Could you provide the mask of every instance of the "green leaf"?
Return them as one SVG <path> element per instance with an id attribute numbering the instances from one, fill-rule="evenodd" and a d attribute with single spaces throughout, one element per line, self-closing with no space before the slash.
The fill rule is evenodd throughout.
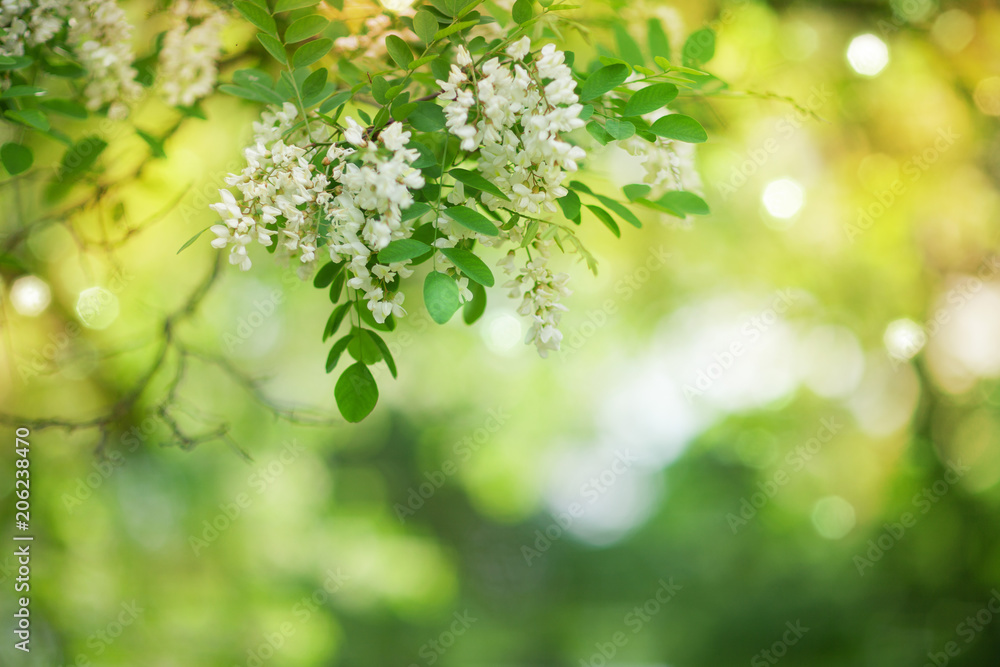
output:
<path id="1" fill-rule="evenodd" d="M 394 62 L 401 68 L 406 69 L 413 60 L 413 55 L 411 50 L 404 40 L 396 35 L 390 35 L 385 38 L 386 50 Z"/>
<path id="2" fill-rule="evenodd" d="M 456 206 L 445 209 L 444 214 L 461 225 L 469 229 L 482 234 L 490 236 L 497 236 L 499 231 L 495 224 L 480 212 L 465 206 Z"/>
<path id="3" fill-rule="evenodd" d="M 622 112 L 622 116 L 641 116 L 666 106 L 677 97 L 678 90 L 675 85 L 667 83 L 662 83 L 649 86 L 640 90 L 633 94 L 626 104 Z"/>
<path id="4" fill-rule="evenodd" d="M 23 109 L 21 110 L 8 110 L 4 112 L 5 116 L 14 121 L 42 131 L 47 131 L 51 128 L 49 122 L 45 114 L 35 109 Z"/>
<path id="5" fill-rule="evenodd" d="M 367 330 L 354 327 L 352 330 L 353 338 L 347 348 L 348 353 L 357 361 L 369 365 L 376 363 L 383 358 L 377 346 L 373 340 L 368 334 Z"/>
<path id="6" fill-rule="evenodd" d="M 603 209 L 597 206 L 587 204 L 586 207 L 604 224 L 610 229 L 615 236 L 620 238 L 621 234 L 618 226 L 610 215 Z"/>
<path id="7" fill-rule="evenodd" d="M 313 283 L 315 288 L 322 289 L 327 288 L 333 281 L 339 272 L 343 270 L 345 266 L 343 262 L 331 262 L 324 265 L 315 275 Z"/>
<path id="8" fill-rule="evenodd" d="M 299 47 L 293 55 L 292 64 L 296 69 L 310 65 L 326 56 L 333 47 L 333 41 L 326 38 L 322 38 L 305 43 Z"/>
<path id="9" fill-rule="evenodd" d="M 387 345 L 379 335 L 373 331 L 369 330 L 365 330 L 369 337 L 376 346 L 381 354 L 381 358 L 386 364 L 393 378 L 397 378 L 397 370 L 395 362 Z"/>
<path id="10" fill-rule="evenodd" d="M 385 78 L 380 75 L 375 75 L 372 80 L 372 94 L 376 101 L 384 105 L 387 101 L 386 94 L 390 86 Z"/>
<path id="11" fill-rule="evenodd" d="M 372 412 L 378 401 L 378 389 L 374 378 L 368 368 L 363 363 L 359 362 L 348 367 L 340 377 L 335 387 L 335 396 L 340 412 L 347 421 L 353 423 L 358 423 Z"/>
<path id="12" fill-rule="evenodd" d="M 337 340 L 332 347 L 328 355 L 325 368 L 327 373 L 330 373 L 336 366 L 340 358 L 353 338 L 353 331 Z"/>
<path id="13" fill-rule="evenodd" d="M 266 10 L 255 4 L 246 0 L 236 0 L 233 4 L 239 13 L 251 23 L 259 29 L 275 37 L 278 36 L 275 21 Z"/>
<path id="14" fill-rule="evenodd" d="M 193 244 L 204 232 L 209 230 L 211 227 L 206 227 L 194 235 L 183 244 L 178 250 L 176 254 L 180 254 L 184 250 Z"/>
<path id="15" fill-rule="evenodd" d="M 533 9 L 531 0 L 517 0 L 514 4 L 512 10 L 512 17 L 515 22 L 520 25 L 525 23 L 531 19 L 533 15 Z"/>
<path id="16" fill-rule="evenodd" d="M 322 92 L 327 82 L 328 71 L 324 68 L 320 68 L 310 73 L 303 83 L 301 89 L 302 97 L 306 100 L 318 95 Z M 311 105 L 306 104 L 307 107 Z"/>
<path id="17" fill-rule="evenodd" d="M 601 96 L 621 84 L 629 77 L 630 69 L 626 64 L 616 63 L 600 68 L 587 78 L 580 87 L 579 102 L 586 102 Z"/>
<path id="18" fill-rule="evenodd" d="M 339 302 L 344 285 L 347 279 L 347 271 L 341 271 L 336 274 L 330 286 L 329 295 L 330 302 L 335 304 Z"/>
<path id="19" fill-rule="evenodd" d="M 635 134 L 635 126 L 630 122 L 614 118 L 607 118 L 605 124 L 605 131 L 613 138 L 617 140 L 624 140 L 629 138 Z"/>
<path id="20" fill-rule="evenodd" d="M 448 173 L 458 181 L 472 188 L 489 193 L 506 201 L 510 201 L 509 197 L 502 192 L 498 187 L 477 173 L 462 169 L 452 169 Z"/>
<path id="21" fill-rule="evenodd" d="M 466 276 L 471 280 L 481 284 L 487 287 L 492 287 L 495 283 L 494 277 L 488 266 L 477 256 L 471 252 L 460 248 L 441 248 L 441 253 L 447 258 Z"/>
<path id="22" fill-rule="evenodd" d="M 377 254 L 379 263 L 387 264 L 405 261 L 418 257 L 431 251 L 431 247 L 421 242 L 411 238 L 399 239 L 391 242 Z"/>
<path id="23" fill-rule="evenodd" d="M 265 33 L 257 33 L 257 39 L 274 58 L 281 64 L 287 65 L 287 54 L 283 45 L 277 38 Z"/>
<path id="24" fill-rule="evenodd" d="M 691 117 L 681 114 L 670 114 L 659 119 L 650 127 L 650 131 L 659 136 L 688 143 L 701 143 L 707 141 L 707 133 L 698 121 Z"/>
<path id="25" fill-rule="evenodd" d="M 10 71 L 22 69 L 27 67 L 34 63 L 34 61 L 31 57 L 25 56 L 4 56 L 0 61 L 0 71 Z"/>
<path id="26" fill-rule="evenodd" d="M 319 0 L 278 0 L 275 4 L 274 13 L 287 12 L 311 6 L 318 4 Z"/>
<path id="27" fill-rule="evenodd" d="M 624 60 L 634 66 L 644 64 L 644 58 L 640 48 L 633 38 L 629 34 L 623 25 L 619 23 L 615 23 L 613 27 L 619 55 Z"/>
<path id="28" fill-rule="evenodd" d="M 46 95 L 46 90 L 39 87 L 23 85 L 14 85 L 0 93 L 0 99 L 9 99 L 23 97 L 40 97 Z"/>
<path id="29" fill-rule="evenodd" d="M 334 335 L 337 331 L 345 318 L 352 304 L 350 301 L 345 301 L 333 310 L 325 326 L 323 336 L 323 342 Z"/>
<path id="30" fill-rule="evenodd" d="M 323 31 L 329 24 L 328 20 L 318 15 L 313 14 L 304 17 L 295 21 L 289 25 L 285 32 L 284 41 L 287 44 L 295 43 L 307 39 L 316 35 Z"/>
<path id="31" fill-rule="evenodd" d="M 631 184 L 623 186 L 623 192 L 630 201 L 634 201 L 645 197 L 651 190 L 651 186 L 646 184 Z"/>
<path id="32" fill-rule="evenodd" d="M 466 302 L 463 306 L 463 320 L 466 324 L 470 325 L 477 321 L 485 311 L 487 300 L 486 292 L 484 287 L 478 283 L 474 282 L 470 282 L 469 289 L 473 294 L 473 299 Z"/>
<path id="33" fill-rule="evenodd" d="M 605 130 L 604 126 L 596 121 L 591 121 L 586 126 L 587 132 L 596 140 L 603 145 L 606 145 L 614 138 Z"/>
<path id="34" fill-rule="evenodd" d="M 418 103 L 410 103 L 398 104 L 398 100 L 393 106 L 391 110 L 391 114 L 394 120 L 401 122 L 405 121 L 412 112 L 417 109 Z"/>
<path id="35" fill-rule="evenodd" d="M 409 63 L 408 69 L 412 71 L 424 65 L 437 59 L 440 55 L 439 53 L 433 53 L 421 57 Z"/>
<path id="36" fill-rule="evenodd" d="M 4 144 L 0 149 L 0 158 L 5 168 L 12 176 L 28 170 L 31 166 L 33 162 L 33 155 L 30 149 L 18 143 L 9 142 Z"/>
<path id="37" fill-rule="evenodd" d="M 354 95 L 349 91 L 343 91 L 327 99 L 321 106 L 319 110 L 322 113 L 327 113 L 336 108 L 341 106 L 350 100 Z"/>
<path id="38" fill-rule="evenodd" d="M 73 118 L 78 119 L 85 119 L 88 115 L 87 109 L 82 105 L 74 101 L 66 99 L 46 99 L 39 102 L 40 107 L 49 111 Z"/>
<path id="39" fill-rule="evenodd" d="M 401 221 L 404 222 L 420 217 L 431 210 L 432 207 L 428 204 L 424 202 L 415 202 L 402 212 Z"/>
<path id="40" fill-rule="evenodd" d="M 714 57 L 715 51 L 715 34 L 713 30 L 709 28 L 703 28 L 691 34 L 686 41 L 683 47 L 682 54 L 682 62 L 685 67 L 697 68 L 709 61 Z"/>
<path id="41" fill-rule="evenodd" d="M 671 53 L 670 49 L 669 40 L 664 31 L 662 25 L 661 20 L 657 18 L 650 18 L 647 23 L 647 38 L 650 55 L 655 59 L 658 56 L 669 58 Z"/>
<path id="42" fill-rule="evenodd" d="M 432 43 L 434 36 L 439 29 L 440 25 L 438 21 L 431 12 L 424 10 L 419 10 L 413 19 L 414 31 L 422 41 L 426 44 Z"/>
<path id="43" fill-rule="evenodd" d="M 446 119 L 442 108 L 438 105 L 432 102 L 419 102 L 417 107 L 410 115 L 408 119 L 410 124 L 417 130 L 421 132 L 437 132 L 445 129 L 446 125 Z"/>
<path id="44" fill-rule="evenodd" d="M 637 228 L 641 228 L 642 224 L 636 215 L 628 208 L 619 202 L 602 195 L 595 195 L 601 203 L 612 210 L 627 222 Z"/>
<path id="45" fill-rule="evenodd" d="M 579 196 L 572 190 L 568 190 L 567 194 L 563 197 L 556 199 L 565 217 L 570 220 L 575 220 L 579 217 L 581 210 L 581 202 Z"/>
<path id="46" fill-rule="evenodd" d="M 106 142 L 95 136 L 87 136 L 76 142 L 72 147 L 67 150 L 62 159 L 59 173 L 61 179 L 73 178 L 86 171 L 94 164 L 99 156 L 107 146 Z"/>
<path id="47" fill-rule="evenodd" d="M 437 32 L 434 36 L 433 41 L 437 41 L 442 39 L 462 30 L 478 25 L 479 19 L 464 21 L 449 26 Z"/>
<path id="48" fill-rule="evenodd" d="M 135 132 L 150 147 L 151 155 L 155 158 L 165 158 L 166 156 L 162 142 L 152 135 L 142 130 L 136 129 Z"/>
<path id="49" fill-rule="evenodd" d="M 695 215 L 706 215 L 710 213 L 709 205 L 700 197 L 693 193 L 685 191 L 672 191 L 667 193 L 656 202 L 669 208 L 683 213 Z"/>
<path id="50" fill-rule="evenodd" d="M 444 324 L 451 318 L 461 305 L 458 286 L 454 279 L 443 273 L 435 271 L 428 274 L 424 282 L 423 293 L 425 305 L 432 319 L 439 324 Z"/>

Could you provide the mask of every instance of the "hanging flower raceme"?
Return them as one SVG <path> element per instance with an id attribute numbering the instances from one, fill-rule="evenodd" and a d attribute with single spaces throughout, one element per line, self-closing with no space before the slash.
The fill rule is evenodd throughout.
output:
<path id="1" fill-rule="evenodd" d="M 570 274 L 558 270 L 555 249 L 597 266 L 577 232 L 586 214 L 620 236 L 619 221 L 642 227 L 632 204 L 681 217 L 704 208 L 691 175 L 687 142 L 704 141 L 704 129 L 692 118 L 665 111 L 686 80 L 662 62 L 659 71 L 626 65 L 624 59 L 594 65 L 587 75 L 574 73 L 565 53 L 550 43 L 535 49 L 526 33 L 535 32 L 533 3 L 519 2 L 495 26 L 471 4 L 450 17 L 439 6 L 406 8 L 407 3 L 393 4 L 406 18 L 387 12 L 347 26 L 351 33 L 333 38 L 320 14 L 296 15 L 284 29 L 281 8 L 272 13 L 257 4 L 237 3 L 236 9 L 261 30 L 258 41 L 286 69 L 276 81 L 260 69 L 238 71 L 223 89 L 245 99 L 282 104 L 265 111 L 245 152 L 246 168 L 225 180 L 230 187 L 213 207 L 224 221 L 212 227 L 215 248 L 228 248 L 231 263 L 248 270 L 255 245 L 296 266 L 300 277 L 329 290 L 333 307 L 324 332 L 324 341 L 348 321 L 351 330 L 333 343 L 325 366 L 332 372 L 345 352 L 357 360 L 342 373 L 335 392 L 343 415 L 354 422 L 373 409 L 378 392 L 368 366 L 383 360 L 395 375 L 395 362 L 378 332 L 390 332 L 412 306 L 403 295 L 418 264 L 428 264 L 421 293 L 428 315 L 442 325 L 459 312 L 470 325 L 483 314 L 495 278 L 491 263 L 506 273 L 505 287 L 528 323 L 526 340 L 543 357 L 559 349 Z M 619 196 L 604 195 L 575 178 L 593 144 L 619 141 L 646 158 L 647 183 L 626 185 Z M 345 53 L 378 59 L 367 75 L 356 62 L 341 62 L 334 75 L 344 86 L 329 82 L 330 69 L 309 66 L 328 53 Z M 650 200 L 647 195 L 662 192 L 673 197 Z"/>
<path id="2" fill-rule="evenodd" d="M 247 167 L 239 174 L 230 174 L 225 183 L 240 190 L 243 202 L 238 204 L 230 191 L 221 189 L 222 202 L 211 206 L 226 222 L 212 227 L 215 248 L 230 247 L 230 262 L 247 271 L 253 266 L 247 250 L 253 242 L 268 247 L 277 242 L 277 256 L 298 261 L 300 277 L 308 279 L 315 271 L 318 252 L 327 255 L 331 261 L 345 262 L 352 276 L 347 285 L 363 293 L 374 318 L 381 323 L 391 314 L 402 315 L 403 294 L 391 292 L 387 287 L 398 274 L 405 278 L 412 272 L 402 263 L 372 263 L 374 255 L 395 239 L 409 238 L 413 221 L 404 222 L 402 214 L 414 201 L 413 192 L 425 185 L 421 172 L 410 166 L 420 156 L 416 150 L 405 148 L 410 136 L 398 122 L 388 126 L 374 139 L 367 138 L 354 118 L 348 118 L 342 141 L 333 141 L 335 132 L 313 118 L 315 130 L 310 134 L 300 122 L 295 130 L 299 111 L 289 102 L 281 110 L 267 111 L 255 128 L 255 143 L 244 151 Z"/>
<path id="3" fill-rule="evenodd" d="M 218 70 L 217 63 L 222 51 L 221 32 L 227 23 L 226 15 L 206 0 L 179 0 L 170 8 L 174 26 L 165 34 L 162 49 L 159 55 L 159 75 L 163 97 L 167 104 L 189 106 L 210 94 L 215 86 Z"/>

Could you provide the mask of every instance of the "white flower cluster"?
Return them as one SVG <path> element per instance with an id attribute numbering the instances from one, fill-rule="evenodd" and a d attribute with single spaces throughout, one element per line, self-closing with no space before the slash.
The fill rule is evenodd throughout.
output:
<path id="1" fill-rule="evenodd" d="M 353 54 L 360 51 L 365 58 L 379 58 L 386 55 L 385 41 L 391 35 L 395 35 L 406 41 L 412 41 L 417 38 L 412 32 L 406 29 L 398 30 L 391 29 L 393 21 L 391 17 L 383 13 L 379 13 L 366 19 L 363 24 L 366 31 L 358 34 L 352 34 L 337 38 L 334 42 L 334 51 L 343 54 Z M 403 7 L 406 2 L 401 2 L 399 7 L 385 7 L 401 16 L 412 16 L 415 12 L 407 6 Z"/>
<path id="2" fill-rule="evenodd" d="M 162 94 L 167 104 L 189 106 L 212 92 L 217 76 L 217 62 L 222 51 L 221 32 L 226 23 L 226 16 L 206 0 L 180 0 L 173 5 L 171 12 L 174 20 L 174 26 L 166 33 L 159 59 L 159 73 L 162 84 Z"/>
<path id="3" fill-rule="evenodd" d="M 255 143 L 243 151 L 248 166 L 239 174 L 230 174 L 226 179 L 227 185 L 237 187 L 242 195 L 242 204 L 237 203 L 230 190 L 220 190 L 223 201 L 211 206 L 223 219 L 226 224 L 213 226 L 211 230 L 216 236 L 211 245 L 221 249 L 231 244 L 230 263 L 237 265 L 243 270 L 250 270 L 252 263 L 246 248 L 255 241 L 265 247 L 274 244 L 273 236 L 277 236 L 282 255 L 288 257 L 299 254 L 302 263 L 310 265 L 315 260 L 316 242 L 315 206 L 324 204 L 331 196 L 326 190 L 328 184 L 325 174 L 318 173 L 306 157 L 306 149 L 285 142 L 281 136 L 295 125 L 298 113 L 294 105 L 286 102 L 281 110 L 263 112 L 261 123 L 254 123 Z M 277 229 L 278 217 L 284 218 L 280 233 Z"/>
<path id="4" fill-rule="evenodd" d="M 411 191 L 424 187 L 422 172 L 410 166 L 419 158 L 419 151 L 406 148 L 411 134 L 403 131 L 401 123 L 391 123 L 379 133 L 377 140 L 368 139 L 353 118 L 348 118 L 345 136 L 349 146 L 333 145 L 327 151 L 325 162 L 333 165 L 331 176 L 338 185 L 336 196 L 324 207 L 324 214 L 330 222 L 329 249 L 331 260 L 343 259 L 352 275 L 346 285 L 363 292 L 376 321 L 383 322 L 391 314 L 402 316 L 405 312 L 402 307 L 404 296 L 401 292 L 391 296 L 385 288 L 396 276 L 407 277 L 413 272 L 404 263 L 372 264 L 372 257 L 394 240 L 409 237 L 412 233 L 413 221 L 402 222 L 402 214 L 414 201 Z M 345 160 L 356 153 L 361 164 Z"/>
<path id="5" fill-rule="evenodd" d="M 565 63 L 563 53 L 549 43 L 529 61 L 530 39 L 525 37 L 507 47 L 508 62 L 495 57 L 476 69 L 468 50 L 459 46 L 447 81 L 437 81 L 443 90 L 439 97 L 448 102 L 445 109 L 448 131 L 461 139 L 462 151 L 480 150 L 478 167 L 483 176 L 496 185 L 512 199 L 508 202 L 484 192 L 483 202 L 494 209 L 504 207 L 528 215 L 538 215 L 544 210 L 556 212 L 555 200 L 568 194 L 562 183 L 567 173 L 578 170 L 578 164 L 586 155 L 584 150 L 563 140 L 559 134 L 584 126 L 570 68 Z"/>
<path id="6" fill-rule="evenodd" d="M 655 199 L 668 191 L 681 190 L 702 194 L 702 182 L 695 164 L 696 149 L 694 144 L 657 137 L 653 144 L 635 135 L 619 144 L 623 149 L 633 155 L 644 158 L 643 165 L 645 172 L 644 182 L 652 186 L 650 197 Z M 653 122 L 652 117 L 647 117 L 648 121 Z"/>
<path id="7" fill-rule="evenodd" d="M 372 258 L 391 241 L 411 236 L 413 221 L 403 222 L 401 213 L 414 202 L 412 191 L 424 187 L 423 175 L 411 165 L 420 156 L 416 150 L 405 148 L 411 136 L 396 122 L 383 129 L 376 140 L 367 137 L 353 118 L 346 119 L 345 142 L 332 142 L 328 127 L 317 125 L 308 139 L 304 130 L 292 131 L 299 114 L 293 104 L 286 103 L 281 110 L 264 112 L 261 123 L 255 123 L 255 143 L 244 151 L 247 167 L 239 174 L 230 174 L 225 183 L 240 190 L 243 200 L 239 204 L 229 190 L 220 190 L 223 202 L 211 205 L 226 223 L 212 226 L 214 248 L 230 247 L 230 262 L 247 271 L 253 265 L 246 251 L 253 241 L 268 247 L 278 239 L 276 253 L 285 258 L 298 257 L 300 278 L 306 279 L 316 270 L 318 250 L 325 244 L 331 261 L 344 261 L 351 275 L 347 286 L 363 292 L 375 319 L 381 323 L 391 314 L 404 315 L 402 293 L 390 294 L 386 287 L 398 274 L 404 278 L 412 273 L 404 263 L 381 265 Z M 331 169 L 329 177 L 315 166 L 317 143 L 330 144 L 321 163 Z"/>
<path id="8" fill-rule="evenodd" d="M 25 51 L 25 46 L 35 46 L 46 42 L 53 38 L 64 25 L 68 9 L 67 0 L 1 0 L 0 5 L 0 27 L 5 32 L 0 39 L 0 56 L 23 56 Z"/>
<path id="9" fill-rule="evenodd" d="M 546 358 L 549 351 L 558 350 L 562 339 L 562 334 L 558 327 L 562 314 L 568 309 L 560 303 L 561 298 L 572 294 L 567 286 L 569 279 L 568 274 L 562 273 L 554 274 L 548 265 L 552 242 L 538 240 L 533 243 L 536 253 L 519 272 L 514 265 L 515 254 L 512 250 L 499 264 L 507 274 L 516 276 L 504 284 L 512 298 L 522 298 L 518 311 L 520 315 L 530 318 L 531 324 L 525 340 L 527 344 L 534 343 L 541 357 Z"/>
<path id="10" fill-rule="evenodd" d="M 126 19 L 124 11 L 112 0 L 1 0 L 0 5 L 0 28 L 5 32 L 0 38 L 0 56 L 23 56 L 26 48 L 49 42 L 66 26 L 68 26 L 67 42 L 76 58 L 89 73 L 84 93 L 87 98 L 87 108 L 93 111 L 109 103 L 109 117 L 119 119 L 128 114 L 128 103 L 140 95 L 142 87 L 135 81 L 136 71 L 132 66 L 133 58 L 131 47 L 132 27 Z"/>
<path id="11" fill-rule="evenodd" d="M 567 172 L 575 172 L 586 152 L 561 138 L 561 134 L 584 126 L 574 80 L 563 53 L 549 43 L 530 57 L 531 41 L 527 36 L 507 47 L 505 62 L 495 57 L 476 68 L 468 51 L 459 46 L 447 81 L 437 81 L 443 90 L 439 98 L 447 101 L 444 111 L 449 132 L 460 139 L 462 151 L 479 151 L 478 168 L 483 176 L 510 197 L 510 203 L 484 192 L 481 200 L 492 209 L 506 208 L 530 217 L 557 211 L 556 200 L 568 193 L 563 183 Z M 523 299 L 518 312 L 532 320 L 526 342 L 534 343 L 543 358 L 552 350 L 558 350 L 562 336 L 557 326 L 565 308 L 558 300 L 570 293 L 567 274 L 553 274 L 547 265 L 552 241 L 530 240 L 529 245 L 536 253 L 519 272 L 514 269 L 514 253 L 508 254 L 500 264 L 508 274 L 517 275 L 505 285 L 513 298 Z M 514 228 L 495 239 L 481 238 L 481 242 L 496 245 L 508 240 L 521 241 L 521 230 Z M 455 204 L 465 197 L 462 186 L 457 186 L 448 200 Z"/>
<path id="12" fill-rule="evenodd" d="M 131 48 L 132 28 L 123 11 L 114 0 L 78 0 L 70 3 L 69 30 L 68 42 L 73 45 L 75 54 L 84 68 L 88 71 L 88 81 L 84 91 L 87 98 L 87 108 L 93 111 L 109 103 L 108 117 L 115 119 L 124 118 L 128 113 L 128 104 L 141 96 L 141 86 L 135 81 L 136 71 L 132 66 L 133 56 Z"/>

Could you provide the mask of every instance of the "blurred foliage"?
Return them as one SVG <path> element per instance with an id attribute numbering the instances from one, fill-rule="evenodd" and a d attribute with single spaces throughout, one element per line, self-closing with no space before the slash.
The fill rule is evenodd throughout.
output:
<path id="1" fill-rule="evenodd" d="M 698 102 L 711 138 L 698 155 L 712 216 L 687 227 L 662 225 L 652 212 L 617 244 L 601 243 L 603 228 L 583 229 L 601 264 L 598 278 L 576 265 L 564 351 L 545 361 L 523 345 L 512 305 L 495 300 L 476 329 L 455 322 L 440 329 L 418 313 L 402 322 L 391 344 L 420 351 L 400 356 L 399 381 L 386 381 L 379 409 L 361 426 L 310 425 L 308 417 L 332 412 L 333 380 L 317 367 L 326 313 L 316 307 L 317 292 L 273 268 L 253 275 L 223 271 L 192 313 L 184 308 L 216 261 L 207 243 L 174 251 L 214 217 L 206 207 L 225 173 L 236 168 L 254 106 L 222 95 L 204 101 L 206 120 L 175 127 L 177 112 L 151 104 L 138 110 L 137 123 L 169 139 L 166 159 L 148 162 L 139 136 L 112 136 L 105 151 L 102 198 L 84 210 L 31 198 L 28 179 L 3 185 L 4 206 L 30 220 L 53 214 L 73 221 L 23 230 L 11 214 L 4 217 L 4 242 L 19 249 L 3 267 L 4 413 L 11 441 L 18 418 L 80 420 L 116 404 L 126 408 L 100 428 L 35 428 L 32 441 L 32 653 L 12 650 L 13 548 L 0 554 L 3 665 L 679 665 L 986 665 L 1000 655 L 1000 622 L 989 606 L 1000 580 L 1000 294 L 993 257 L 998 239 L 1000 12 L 989 3 L 680 3 L 646 2 L 584 4 L 578 14 L 590 35 L 565 35 L 581 54 L 657 18 L 717 29 L 713 71 L 731 84 L 730 96 Z M 156 359 L 165 334 L 183 338 L 192 349 L 176 406 L 163 413 L 157 400 L 171 390 L 169 377 L 155 379 L 140 399 L 120 404 Z M 888 44 L 889 64 L 875 76 L 860 76 L 845 57 L 853 38 L 869 32 Z M 51 286 L 50 307 L 36 318 L 14 312 L 9 286 L 27 271 Z M 625 154 L 610 152 L 591 160 L 590 187 L 628 184 L 637 167 Z M 98 285 L 114 298 L 114 318 L 103 299 L 106 328 L 79 327 L 79 295 Z M 805 199 L 788 219 L 774 216 L 790 197 L 761 198 L 779 178 L 798 184 Z M 177 447 L 176 428 L 196 435 L 228 423 L 232 447 L 216 438 Z M 903 318 L 922 325 L 922 343 L 886 333 Z M 2 477 L 4 526 L 12 526 L 13 474 Z M 91 242 L 108 226 L 130 237 L 118 248 Z M 308 405 L 279 419 L 257 392 L 282 406 Z M 342 17 L 357 22 L 371 7 L 348 1 Z"/>

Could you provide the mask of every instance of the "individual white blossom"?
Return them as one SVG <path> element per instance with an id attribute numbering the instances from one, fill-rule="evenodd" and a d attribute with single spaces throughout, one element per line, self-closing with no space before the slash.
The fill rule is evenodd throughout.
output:
<path id="1" fill-rule="evenodd" d="M 217 65 L 222 49 L 221 32 L 226 23 L 226 15 L 206 0 L 178 0 L 170 10 L 175 24 L 166 34 L 159 57 L 159 75 L 162 95 L 167 104 L 189 106 L 211 93 L 215 84 L 218 72 Z"/>

